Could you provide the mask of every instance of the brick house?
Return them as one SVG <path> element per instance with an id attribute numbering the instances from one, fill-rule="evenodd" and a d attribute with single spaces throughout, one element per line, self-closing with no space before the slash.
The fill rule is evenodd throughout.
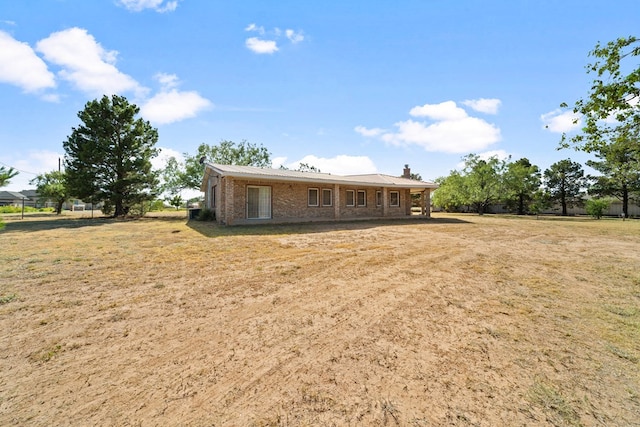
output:
<path id="1" fill-rule="evenodd" d="M 247 166 L 223 165 L 206 163 L 201 189 L 205 193 L 204 208 L 214 211 L 217 222 L 224 225 L 239 225 L 243 224 L 349 220 L 358 219 L 405 218 L 412 216 L 412 194 L 420 194 L 421 216 L 430 217 L 430 193 L 438 187 L 435 183 L 409 179 L 410 171 L 406 165 L 403 177 L 375 174 L 342 176 L 323 173 L 305 172 Z"/>

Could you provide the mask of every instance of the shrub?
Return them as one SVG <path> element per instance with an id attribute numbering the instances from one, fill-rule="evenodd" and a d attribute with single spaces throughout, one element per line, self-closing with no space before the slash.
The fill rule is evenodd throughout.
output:
<path id="1" fill-rule="evenodd" d="M 211 221 L 215 220 L 215 211 L 208 209 L 205 208 L 200 211 L 197 217 L 198 222 L 199 221 Z"/>
<path id="2" fill-rule="evenodd" d="M 587 214 L 597 219 L 601 219 L 601 218 L 608 209 L 610 205 L 610 201 L 605 199 L 600 199 L 597 198 L 593 199 L 587 200 L 585 207 Z"/>

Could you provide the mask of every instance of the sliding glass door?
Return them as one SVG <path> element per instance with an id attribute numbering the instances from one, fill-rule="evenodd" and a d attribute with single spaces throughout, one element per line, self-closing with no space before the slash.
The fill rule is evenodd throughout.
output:
<path id="1" fill-rule="evenodd" d="M 247 186 L 247 219 L 267 219 L 271 218 L 271 187 L 267 186 Z"/>

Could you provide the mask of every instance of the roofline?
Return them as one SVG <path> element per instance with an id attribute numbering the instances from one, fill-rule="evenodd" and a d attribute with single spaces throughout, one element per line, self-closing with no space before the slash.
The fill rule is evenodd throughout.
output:
<path id="1" fill-rule="evenodd" d="M 376 182 L 360 181 L 353 178 L 371 175 L 361 175 L 347 176 L 323 174 L 312 172 L 308 172 L 309 176 L 280 176 L 259 174 L 244 172 L 235 172 L 223 171 L 214 164 L 210 163 L 205 163 L 205 174 L 203 178 L 203 185 L 208 173 L 208 168 L 215 171 L 222 177 L 229 177 L 283 182 L 314 183 L 325 184 L 338 184 L 368 187 L 408 188 L 413 189 L 438 189 L 438 184 L 420 181 L 415 181 L 415 183 L 399 184 L 388 182 L 384 183 Z M 370 174 L 372 175 L 389 176 L 381 174 Z M 202 185 L 200 190 L 204 191 Z M 316 175 L 323 175 L 321 178 Z"/>

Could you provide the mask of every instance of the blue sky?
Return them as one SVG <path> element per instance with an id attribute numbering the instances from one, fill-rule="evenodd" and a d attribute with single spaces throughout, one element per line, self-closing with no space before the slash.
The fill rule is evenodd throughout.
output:
<path id="1" fill-rule="evenodd" d="M 57 169 L 63 142 L 79 122 L 77 115 L 88 101 L 113 93 L 126 96 L 159 131 L 160 159 L 194 152 L 200 143 L 214 144 L 222 140 L 247 141 L 267 147 L 276 168 L 282 164 L 294 168 L 302 161 L 332 174 L 382 173 L 400 176 L 405 163 L 427 180 L 447 175 L 469 153 L 529 158 L 543 170 L 565 157 L 584 162 L 589 156 L 570 150 L 556 151 L 562 131 L 572 132 L 572 112 L 558 109 L 562 101 L 570 104 L 587 95 L 593 76 L 587 74 L 588 52 L 598 43 L 636 34 L 640 20 L 640 1 L 620 0 L 613 3 L 585 0 L 482 1 L 404 0 L 389 1 L 331 0 L 322 1 L 122 0 L 0 0 L 0 163 L 21 171 L 5 189 L 17 191 L 32 187 L 27 182 L 37 174 Z"/>

